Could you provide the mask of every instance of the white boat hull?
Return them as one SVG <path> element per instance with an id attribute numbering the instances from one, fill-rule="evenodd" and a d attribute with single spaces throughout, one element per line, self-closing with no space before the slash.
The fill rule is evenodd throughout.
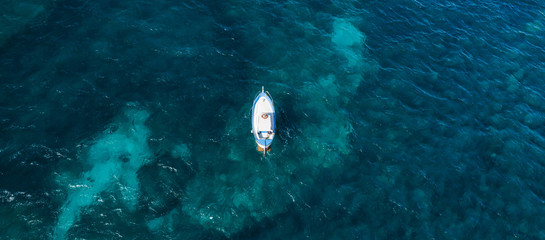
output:
<path id="1" fill-rule="evenodd" d="M 275 124 L 275 118 L 276 116 L 273 101 L 269 94 L 262 89 L 262 90 L 256 97 L 253 104 L 252 111 L 252 132 L 254 136 L 256 142 L 258 146 L 258 151 L 270 151 L 270 146 L 274 138 L 276 125 Z"/>

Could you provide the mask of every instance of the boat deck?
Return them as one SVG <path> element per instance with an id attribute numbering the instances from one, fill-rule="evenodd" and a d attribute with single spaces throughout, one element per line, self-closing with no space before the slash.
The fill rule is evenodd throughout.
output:
<path id="1" fill-rule="evenodd" d="M 256 141 L 261 148 L 268 147 L 271 143 L 274 137 L 275 125 L 275 114 L 274 107 L 272 101 L 267 94 L 261 92 L 257 97 L 254 103 L 253 116 L 253 130 Z"/>

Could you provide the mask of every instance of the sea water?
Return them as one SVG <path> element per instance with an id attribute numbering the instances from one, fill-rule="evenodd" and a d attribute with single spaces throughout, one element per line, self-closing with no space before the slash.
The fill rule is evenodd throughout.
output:
<path id="1" fill-rule="evenodd" d="M 246 0 L 202 1 L 8 0 L 0 10 L 0 239 L 469 239 L 545 239 L 545 104 L 545 4 L 541 1 L 484 2 L 480 1 L 250 1 Z M 268 155 L 257 152 L 251 129 L 250 115 L 253 98 L 263 85 L 273 96 L 277 113 L 277 136 Z"/>

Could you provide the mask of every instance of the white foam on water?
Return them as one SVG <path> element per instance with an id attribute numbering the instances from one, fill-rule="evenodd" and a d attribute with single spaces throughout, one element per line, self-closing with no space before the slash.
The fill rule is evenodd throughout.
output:
<path id="1" fill-rule="evenodd" d="M 70 189 L 67 199 L 60 210 L 60 214 L 54 230 L 54 239 L 64 239 L 66 234 L 73 224 L 78 221 L 82 209 L 98 202 L 97 198 L 100 193 L 107 190 L 113 186 L 117 186 L 123 197 L 123 200 L 127 205 L 129 209 L 134 209 L 137 201 L 137 197 L 139 190 L 139 182 L 136 174 L 139 168 L 145 164 L 149 160 L 152 155 L 147 143 L 147 139 L 149 135 L 150 131 L 145 125 L 145 121 L 149 117 L 149 113 L 143 110 L 128 109 L 116 125 L 120 127 L 112 133 L 109 129 L 101 135 L 89 149 L 86 158 L 83 160 L 92 167 L 89 171 L 85 172 L 81 178 L 73 181 L 75 183 L 68 186 L 85 186 Z"/>

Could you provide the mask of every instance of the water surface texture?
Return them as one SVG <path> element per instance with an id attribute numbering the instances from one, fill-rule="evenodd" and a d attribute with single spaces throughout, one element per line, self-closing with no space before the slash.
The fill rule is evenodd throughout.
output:
<path id="1" fill-rule="evenodd" d="M 205 1 L 8 0 L 0 9 L 0 239 L 545 239 L 545 5 L 543 1 L 402 1 L 277 1 L 245 0 Z M 269 156 L 258 153 L 251 133 L 250 110 L 253 98 L 262 86 L 271 93 L 276 103 L 278 131 Z"/>

